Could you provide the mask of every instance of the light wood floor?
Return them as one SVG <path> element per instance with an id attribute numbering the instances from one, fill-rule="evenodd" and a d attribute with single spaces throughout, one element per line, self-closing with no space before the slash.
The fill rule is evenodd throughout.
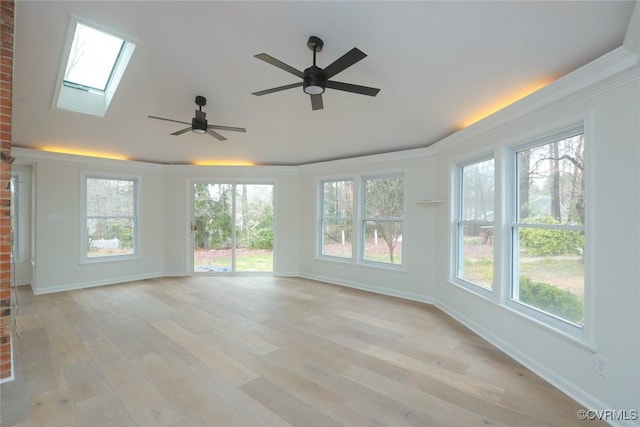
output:
<path id="1" fill-rule="evenodd" d="M 306 280 L 265 277 L 200 277 L 159 279 L 34 297 L 29 287 L 19 287 L 19 338 L 15 338 L 16 380 L 1 386 L 2 426 L 247 426 L 564 426 L 581 425 L 575 414 L 582 407 L 437 309 L 427 305 Z M 600 425 L 589 420 L 589 427 Z"/>

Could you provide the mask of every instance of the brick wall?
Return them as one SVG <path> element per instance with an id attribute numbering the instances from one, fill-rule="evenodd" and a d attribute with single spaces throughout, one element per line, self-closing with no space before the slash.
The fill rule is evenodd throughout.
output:
<path id="1" fill-rule="evenodd" d="M 10 154 L 11 150 L 12 128 L 12 89 L 13 67 L 14 15 L 14 0 L 1 0 L 0 5 L 0 145 L 0 286 L 0 380 L 12 377 L 11 356 L 11 257 L 11 219 L 10 207 L 11 197 L 9 185 L 11 174 L 11 163 L 13 159 Z"/>

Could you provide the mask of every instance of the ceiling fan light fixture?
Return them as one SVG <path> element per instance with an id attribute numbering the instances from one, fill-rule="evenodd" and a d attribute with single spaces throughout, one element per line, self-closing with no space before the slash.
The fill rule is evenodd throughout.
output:
<path id="1" fill-rule="evenodd" d="M 206 132 L 207 131 L 203 129 L 193 128 L 192 131 L 193 133 L 200 134 L 205 134 Z"/>
<path id="2" fill-rule="evenodd" d="M 303 88 L 304 92 L 310 95 L 318 95 L 322 94 L 325 90 L 326 89 L 321 86 L 317 85 L 310 85 Z"/>

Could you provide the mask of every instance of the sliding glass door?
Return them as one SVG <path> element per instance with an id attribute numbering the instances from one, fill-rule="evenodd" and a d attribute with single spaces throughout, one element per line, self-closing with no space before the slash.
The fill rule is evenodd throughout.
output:
<path id="1" fill-rule="evenodd" d="M 191 234 L 193 245 L 193 272 L 198 273 L 269 272 L 273 271 L 273 184 L 259 184 L 195 182 L 192 188 L 192 217 Z"/>

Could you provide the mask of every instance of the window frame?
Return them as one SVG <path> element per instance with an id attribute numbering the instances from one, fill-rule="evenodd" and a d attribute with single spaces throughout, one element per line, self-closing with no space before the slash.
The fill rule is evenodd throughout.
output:
<path id="1" fill-rule="evenodd" d="M 24 207 L 22 201 L 24 197 L 24 189 L 22 184 L 24 181 L 24 172 L 13 170 L 11 173 L 10 186 L 11 184 L 11 205 L 10 210 L 13 221 L 11 224 L 11 234 L 12 244 L 11 257 L 13 262 L 24 262 L 26 258 L 24 237 L 26 229 L 26 218 L 24 218 Z"/>
<path id="2" fill-rule="evenodd" d="M 359 206 L 360 204 L 358 223 L 359 221 L 359 241 L 358 243 L 359 249 L 358 259 L 361 264 L 368 265 L 382 266 L 393 269 L 406 269 L 405 264 L 406 256 L 404 252 L 404 241 L 400 241 L 403 253 L 401 262 L 397 263 L 369 260 L 365 259 L 365 246 L 366 226 L 367 222 L 396 222 L 400 223 L 400 235 L 404 240 L 406 203 L 406 174 L 397 172 L 371 174 L 360 176 L 360 189 Z M 366 217 L 366 180 L 387 179 L 389 178 L 400 178 L 402 181 L 402 215 L 400 218 L 394 217 Z"/>
<path id="3" fill-rule="evenodd" d="M 402 178 L 403 197 L 402 208 L 403 215 L 399 222 L 401 222 L 401 231 L 404 239 L 407 207 L 407 183 L 405 171 L 392 170 L 373 174 L 336 175 L 317 178 L 317 195 L 316 200 L 317 204 L 316 235 L 316 258 L 321 260 L 346 263 L 362 266 L 395 270 L 406 271 L 407 266 L 406 262 L 407 258 L 406 247 L 403 242 L 402 263 L 394 264 L 387 262 L 381 262 L 364 259 L 364 227 L 367 220 L 364 216 L 365 209 L 365 195 L 364 184 L 366 179 L 396 177 Z M 323 186 L 325 182 L 343 181 L 352 179 L 353 185 L 353 205 L 352 228 L 352 258 L 326 255 L 322 253 L 323 236 L 322 217 L 324 212 L 323 199 Z"/>
<path id="4" fill-rule="evenodd" d="M 356 258 L 356 254 L 357 250 L 356 245 L 357 232 L 354 226 L 354 221 L 357 214 L 356 205 L 357 195 L 356 180 L 352 177 L 345 177 L 341 178 L 332 178 L 322 179 L 318 181 L 318 193 L 319 197 L 318 202 L 318 244 L 317 253 L 319 257 L 341 261 L 353 262 Z M 351 238 L 351 257 L 328 254 L 324 253 L 325 234 L 324 229 L 326 219 L 341 220 L 350 220 L 352 237 Z M 352 195 L 351 204 L 352 214 L 350 218 L 342 217 L 325 217 L 325 197 L 324 186 L 328 183 L 335 183 L 338 182 L 351 182 L 352 190 Z"/>
<path id="5" fill-rule="evenodd" d="M 468 286 L 460 280 L 456 280 L 457 232 L 458 205 L 461 194 L 457 175 L 459 165 L 466 165 L 492 156 L 479 152 L 452 160 L 449 169 L 451 203 L 449 207 L 450 222 L 449 241 L 449 284 L 469 292 L 506 311 L 520 317 L 566 341 L 589 351 L 594 351 L 595 347 L 593 340 L 594 322 L 592 314 L 594 302 L 592 285 L 594 248 L 590 238 L 592 231 L 591 221 L 593 208 L 589 202 L 594 172 L 591 168 L 593 128 L 593 113 L 589 111 L 583 113 L 569 116 L 537 129 L 527 130 L 506 136 L 500 141 L 495 141 L 485 153 L 491 150 L 495 162 L 494 169 L 495 176 L 494 219 L 495 224 L 494 237 L 494 285 L 493 292 L 486 291 L 480 287 L 472 285 Z M 562 140 L 580 134 L 584 137 L 584 199 L 585 219 L 580 229 L 584 234 L 584 310 L 583 325 L 578 325 L 511 299 L 515 261 L 514 257 L 513 224 L 519 210 L 518 197 L 518 178 L 516 153 L 523 150 Z M 575 230 L 573 225 L 567 229 Z"/>
<path id="6" fill-rule="evenodd" d="M 117 261 L 135 259 L 141 258 L 139 251 L 140 229 L 139 221 L 140 213 L 140 205 L 141 177 L 121 174 L 95 173 L 82 172 L 81 216 L 82 220 L 81 239 L 81 264 L 88 263 L 96 263 Z M 128 254 L 99 256 L 91 257 L 88 256 L 88 215 L 87 211 L 88 195 L 88 188 L 87 184 L 89 179 L 99 179 L 110 180 L 129 181 L 133 183 L 133 204 L 134 206 L 132 219 L 133 223 L 133 238 L 132 253 Z"/>
<path id="7" fill-rule="evenodd" d="M 105 116 L 114 98 L 121 80 L 130 62 L 136 47 L 139 43 L 128 37 L 77 17 L 71 16 L 67 32 L 63 53 L 60 64 L 51 108 L 64 110 L 101 117 Z M 98 31 L 106 33 L 123 41 L 121 49 L 113 68 L 106 86 L 103 90 L 65 81 L 65 76 L 70 56 L 76 29 L 78 23 Z"/>
<path id="8" fill-rule="evenodd" d="M 587 167 L 584 171 L 585 177 L 585 223 L 581 225 L 571 224 L 551 224 L 521 223 L 519 216 L 519 174 L 517 157 L 518 153 L 548 144 L 561 141 L 582 134 L 584 139 L 584 151 L 585 163 L 588 156 L 588 148 L 586 126 L 583 122 L 555 132 L 550 132 L 541 138 L 532 139 L 525 143 L 509 147 L 508 154 L 508 169 L 507 178 L 509 194 L 507 212 L 508 219 L 505 228 L 505 232 L 508 237 L 508 245 L 505 254 L 508 258 L 509 274 L 505 285 L 503 302 L 505 306 L 535 321 L 539 322 L 571 337 L 581 340 L 585 340 L 589 309 L 588 296 L 588 269 L 589 259 L 585 255 L 584 282 L 584 323 L 580 325 L 517 300 L 513 297 L 515 288 L 519 285 L 519 260 L 518 256 L 519 244 L 519 230 L 524 228 L 551 229 L 566 231 L 580 231 L 584 233 L 586 253 L 589 254 L 587 229 L 588 207 L 587 198 L 589 182 L 588 178 L 589 174 Z"/>
<path id="9" fill-rule="evenodd" d="M 498 251 L 499 246 L 496 244 L 499 240 L 500 232 L 496 214 L 499 210 L 498 185 L 498 172 L 496 155 L 493 152 L 488 154 L 477 156 L 467 160 L 456 163 L 454 171 L 454 197 L 453 242 L 452 242 L 454 262 L 451 265 L 451 281 L 456 284 L 473 291 L 489 299 L 493 299 L 497 285 L 498 271 L 498 260 L 499 256 Z M 461 277 L 461 264 L 464 263 L 463 246 L 460 241 L 464 238 L 464 227 L 468 225 L 486 225 L 493 226 L 494 232 L 493 240 L 494 244 L 493 261 L 493 280 L 492 287 L 488 288 Z M 494 217 L 492 221 L 484 220 L 466 220 L 463 218 L 464 196 L 464 168 L 470 166 L 476 165 L 491 160 L 494 162 L 494 172 L 493 176 L 494 186 L 494 198 L 493 207 Z"/>

